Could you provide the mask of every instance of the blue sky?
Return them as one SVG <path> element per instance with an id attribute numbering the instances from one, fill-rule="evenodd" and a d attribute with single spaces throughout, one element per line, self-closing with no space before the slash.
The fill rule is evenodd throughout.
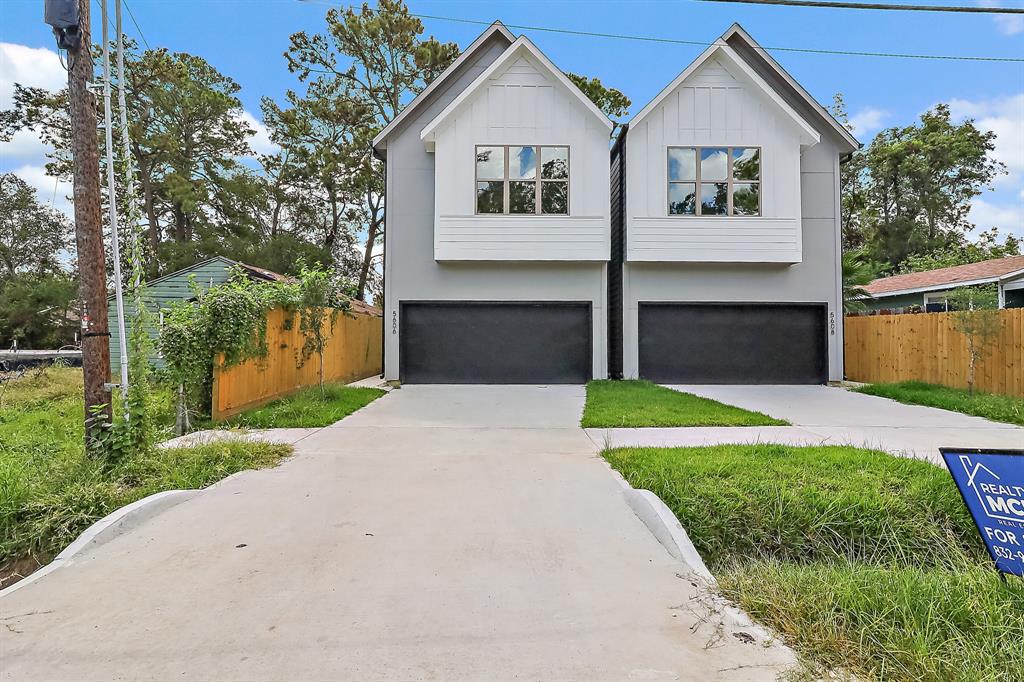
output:
<path id="1" fill-rule="evenodd" d="M 1024 17 L 754 6 L 679 0 L 667 2 L 613 2 L 561 0 L 489 2 L 409 0 L 415 13 L 533 26 L 711 42 L 737 20 L 764 46 L 880 52 L 1024 57 Z M 1024 63 L 964 62 L 774 52 L 775 58 L 820 101 L 827 104 L 838 90 L 844 94 L 859 137 L 865 143 L 882 127 L 907 124 L 937 102 L 949 102 L 956 117 L 970 116 L 999 135 L 996 154 L 1012 171 L 975 202 L 972 217 L 982 229 L 996 225 L 1003 232 L 1024 236 Z M 320 31 L 329 2 L 319 0 L 127 0 L 149 44 L 201 55 L 243 86 L 240 95 L 246 110 L 258 117 L 260 96 L 281 98 L 286 89 L 300 87 L 281 56 L 293 31 Z M 560 68 L 596 77 L 626 93 L 633 101 L 634 114 L 703 49 L 696 46 L 576 36 L 513 27 L 513 32 L 527 34 Z M 9 106 L 13 80 L 56 88 L 64 79 L 48 27 L 42 23 L 42 0 L 2 0 L 0 10 L 0 109 Z M 44 150 L 27 135 L 0 147 L 0 170 L 15 170 L 52 198 L 54 182 L 41 174 Z M 482 30 L 483 26 L 424 18 L 428 34 L 464 47 Z M 1003 6 L 1024 7 L 1022 0 L 1003 0 Z M 98 33 L 98 4 L 94 1 L 94 26 Z M 258 149 L 267 142 L 258 135 L 252 145 Z M 65 206 L 59 186 L 55 205 Z M 127 33 L 138 33 L 126 17 Z"/>

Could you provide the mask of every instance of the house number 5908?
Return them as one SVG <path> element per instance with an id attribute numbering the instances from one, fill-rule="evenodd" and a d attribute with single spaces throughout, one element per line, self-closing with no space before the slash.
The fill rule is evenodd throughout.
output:
<path id="1" fill-rule="evenodd" d="M 836 332 L 836 320 L 834 311 L 830 311 L 829 316 L 829 321 L 830 335 L 834 336 Z"/>

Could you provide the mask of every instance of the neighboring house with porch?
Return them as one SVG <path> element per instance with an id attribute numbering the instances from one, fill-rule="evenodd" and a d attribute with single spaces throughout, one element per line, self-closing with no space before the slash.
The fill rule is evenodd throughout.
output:
<path id="1" fill-rule="evenodd" d="M 145 292 L 146 309 L 150 314 L 149 335 L 155 340 L 158 335 L 162 315 L 172 304 L 194 299 L 193 283 L 201 291 L 228 281 L 235 270 L 240 271 L 253 280 L 280 281 L 287 279 L 284 275 L 236 261 L 222 256 L 217 256 L 196 263 L 180 270 L 158 277 L 146 283 Z M 114 377 L 119 374 L 120 348 L 118 333 L 118 317 L 115 297 L 112 293 L 108 298 L 108 317 L 110 334 L 110 359 Z M 126 291 L 124 302 L 126 322 L 126 334 L 130 334 L 130 326 L 135 310 L 133 301 Z M 160 368 L 165 363 L 154 348 L 150 359 L 153 365 Z"/>
<path id="2" fill-rule="evenodd" d="M 983 285 L 994 285 L 997 291 L 999 308 L 1024 307 L 1024 255 L 1018 255 L 927 271 L 902 274 L 876 279 L 863 288 L 873 297 L 865 302 L 869 310 L 899 313 L 921 310 L 929 312 L 942 312 L 948 309 L 947 297 L 956 288 Z"/>
<path id="3" fill-rule="evenodd" d="M 610 120 L 528 39 L 495 22 L 373 140 L 375 154 L 386 162 L 387 226 L 384 254 L 385 378 L 410 383 L 581 383 L 591 378 L 640 377 L 675 383 L 821 383 L 842 378 L 842 305 L 838 182 L 840 161 L 860 144 L 737 25 L 732 26 L 637 115 L 609 153 Z"/>

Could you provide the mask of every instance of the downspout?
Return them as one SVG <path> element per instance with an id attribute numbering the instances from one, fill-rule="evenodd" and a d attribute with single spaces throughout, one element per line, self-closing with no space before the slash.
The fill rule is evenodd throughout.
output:
<path id="1" fill-rule="evenodd" d="M 386 155 L 380 153 L 376 148 L 372 147 L 371 151 L 372 155 L 383 162 L 385 179 L 384 190 L 384 216 L 382 242 L 382 254 L 381 263 L 382 273 L 381 310 L 382 314 L 381 321 L 382 326 L 381 347 L 381 371 L 380 378 L 384 379 L 386 375 L 385 367 L 386 357 L 386 341 L 387 271 L 386 267 L 387 251 L 387 237 L 388 233 L 387 224 L 388 220 L 387 171 L 387 162 Z"/>

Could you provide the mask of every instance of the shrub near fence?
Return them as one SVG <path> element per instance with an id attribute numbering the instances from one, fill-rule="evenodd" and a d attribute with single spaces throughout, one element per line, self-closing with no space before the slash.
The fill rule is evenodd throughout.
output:
<path id="1" fill-rule="evenodd" d="M 967 388 L 969 357 L 965 337 L 954 328 L 952 315 L 947 313 L 864 316 L 850 316 L 845 319 L 845 364 L 847 379 L 854 381 L 876 383 L 914 380 L 960 388 Z M 1024 397 L 1024 308 L 1001 310 L 1002 334 L 991 344 L 989 354 L 977 365 L 976 388 L 981 391 Z"/>
<path id="2" fill-rule="evenodd" d="M 318 385 L 319 358 L 315 353 L 299 368 L 304 339 L 297 318 L 286 328 L 290 315 L 280 308 L 268 312 L 267 335 L 267 358 L 249 360 L 225 370 L 215 368 L 212 395 L 212 419 L 218 421 L 292 393 L 304 387 Z M 324 355 L 324 382 L 349 382 L 379 374 L 382 368 L 381 349 L 383 328 L 381 317 L 358 313 L 353 315 L 338 313 Z"/>

